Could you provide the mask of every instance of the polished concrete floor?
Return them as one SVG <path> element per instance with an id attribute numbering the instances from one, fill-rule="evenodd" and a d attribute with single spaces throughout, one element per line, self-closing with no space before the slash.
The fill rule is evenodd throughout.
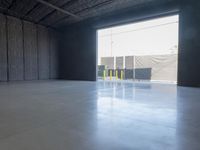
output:
<path id="1" fill-rule="evenodd" d="M 64 81 L 38 81 L 34 82 L 0 83 L 0 150 L 200 150 L 200 89 L 196 88 L 177 87 L 176 85 L 168 84 L 134 83 L 106 82 L 86 82 Z"/>

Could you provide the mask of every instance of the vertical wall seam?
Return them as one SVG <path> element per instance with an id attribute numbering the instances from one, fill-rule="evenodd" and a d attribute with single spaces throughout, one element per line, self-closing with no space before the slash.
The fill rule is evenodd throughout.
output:
<path id="1" fill-rule="evenodd" d="M 11 81 L 9 79 L 9 58 L 8 45 L 8 19 L 6 15 L 5 16 L 5 20 L 6 24 L 5 22 L 6 28 L 5 26 L 6 32 L 6 48 L 7 62 L 7 81 Z"/>
<path id="2" fill-rule="evenodd" d="M 37 55 L 36 53 L 37 57 L 37 80 L 39 80 L 39 61 L 38 58 L 39 60 L 38 56 L 39 58 L 38 54 L 39 56 L 38 47 L 38 28 L 37 24 L 34 24 L 36 31 L 36 51 Z"/>
<path id="3" fill-rule="evenodd" d="M 39 55 L 38 42 L 38 25 L 36 25 L 36 39 L 37 45 L 36 43 L 37 51 L 37 77 L 39 81 Z"/>
<path id="4" fill-rule="evenodd" d="M 12 37 L 12 33 L 14 29 L 12 30 L 11 31 L 12 21 L 7 15 L 3 14 L 5 22 L 5 28 L 4 39 L 6 40 L 5 43 L 4 54 L 5 52 L 5 74 L 5 81 L 10 81 L 14 81 L 14 79 L 12 80 L 12 77 L 18 76 L 18 70 L 12 70 L 16 68 L 13 68 L 15 64 L 13 64 L 12 59 L 14 52 L 13 54 L 13 50 L 15 53 L 15 47 L 12 46 L 13 43 L 11 43 L 11 38 L 18 38 L 18 36 Z M 26 59 L 26 41 L 25 33 L 26 25 L 24 20 L 20 19 L 20 29 L 22 33 L 22 41 L 20 39 L 20 45 L 21 49 L 20 52 L 20 56 L 17 55 L 17 56 L 20 61 L 20 65 L 24 65 L 20 67 L 20 70 L 23 69 L 23 71 L 19 71 L 23 73 L 23 74 L 20 73 L 20 78 L 22 78 L 22 80 L 29 80 L 26 75 L 26 63 L 28 59 Z M 47 28 L 45 27 L 46 30 L 48 30 L 47 42 L 48 50 L 49 55 L 45 57 L 50 57 L 48 58 L 44 58 L 48 60 L 48 66 L 45 66 L 49 68 L 48 73 L 49 77 L 46 79 L 54 79 L 54 74 L 51 72 L 54 72 L 53 67 L 54 69 L 54 48 L 53 50 L 54 43 L 50 43 L 53 42 L 54 35 L 54 31 L 53 33 L 50 28 Z M 40 59 L 39 48 L 40 36 L 39 31 L 39 25 L 35 23 L 36 29 L 36 64 L 35 64 L 37 67 L 36 72 L 37 70 L 36 79 L 39 80 L 40 80 L 40 62 L 42 63 Z M 18 42 L 18 44 L 17 47 L 19 44 Z M 18 64 L 18 59 L 17 61 Z M 22 46 L 21 45 L 22 42 Z"/>
<path id="5" fill-rule="evenodd" d="M 23 79 L 26 80 L 25 75 L 25 52 L 24 39 L 24 22 L 25 21 L 21 20 L 22 24 L 22 36 L 23 48 L 22 46 L 23 50 Z"/>
<path id="6" fill-rule="evenodd" d="M 49 41 L 48 39 L 49 47 L 49 79 L 52 79 L 51 72 L 51 54 L 52 56 L 51 49 L 51 41 L 52 43 L 51 38 L 51 31 L 49 28 L 48 31 Z"/>

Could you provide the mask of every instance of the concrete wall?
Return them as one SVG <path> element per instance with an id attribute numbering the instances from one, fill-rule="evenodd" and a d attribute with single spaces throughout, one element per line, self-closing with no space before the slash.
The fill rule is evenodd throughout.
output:
<path id="1" fill-rule="evenodd" d="M 23 74 L 24 70 L 23 65 L 23 35 L 22 24 L 21 20 L 20 20 L 16 18 L 11 17 L 7 17 L 7 34 L 8 52 L 8 74 L 9 80 L 23 80 Z"/>
<path id="2" fill-rule="evenodd" d="M 59 71 L 61 79 L 74 80 L 84 80 L 95 81 L 97 72 L 96 65 L 97 62 L 96 57 L 96 30 L 90 26 L 88 24 L 87 26 L 81 25 L 77 24 L 79 25 L 74 25 L 68 28 L 63 31 L 64 35 L 60 44 L 61 46 L 61 50 L 59 54 Z"/>
<path id="3" fill-rule="evenodd" d="M 48 30 L 44 27 L 39 25 L 38 28 L 38 65 L 39 75 L 39 79 L 43 80 L 44 79 L 49 79 L 50 77 L 50 50 L 49 45 L 50 47 L 49 38 L 49 34 Z"/>
<path id="4" fill-rule="evenodd" d="M 116 57 L 116 69 L 124 69 L 124 57 Z"/>
<path id="5" fill-rule="evenodd" d="M 106 69 L 114 69 L 114 57 L 102 57 L 101 60 L 101 65 L 105 65 L 106 67 Z"/>
<path id="6" fill-rule="evenodd" d="M 134 56 L 126 56 L 125 59 L 125 68 L 128 69 L 134 69 Z"/>
<path id="7" fill-rule="evenodd" d="M 50 30 L 50 40 L 49 38 L 50 42 L 49 48 L 50 50 L 49 54 L 50 56 L 50 79 L 55 79 L 59 78 L 59 59 L 58 61 L 59 55 L 59 36 L 58 32 L 57 32 L 54 30 L 50 29 L 49 32 Z"/>
<path id="8" fill-rule="evenodd" d="M 24 22 L 23 26 L 24 32 L 24 79 L 27 80 L 34 80 L 38 79 L 38 74 L 37 53 L 37 27 L 33 24 L 29 22 L 25 21 Z"/>
<path id="9" fill-rule="evenodd" d="M 170 55 L 157 55 L 139 56 L 135 56 L 135 69 L 136 67 L 135 74 L 135 78 L 138 79 L 149 79 L 153 80 L 170 81 L 177 81 L 177 56 L 176 54 L 172 54 Z"/>
<path id="10" fill-rule="evenodd" d="M 9 16 L 6 16 L 0 13 L 0 81 L 9 81 L 32 80 L 57 78 L 59 74 L 52 71 L 58 69 L 57 62 L 58 58 L 56 54 L 58 52 L 58 48 L 55 41 L 57 40 L 55 33 L 51 30 L 43 26 L 41 26 Z"/>
<path id="11" fill-rule="evenodd" d="M 180 28 L 179 35 L 180 39 L 179 44 L 179 61 L 178 70 L 179 68 L 178 75 L 178 84 L 184 86 L 200 86 L 200 3 L 194 0 L 190 0 L 190 1 L 186 0 L 182 0 L 181 6 L 180 17 Z"/>
<path id="12" fill-rule="evenodd" d="M 0 81 L 7 81 L 8 76 L 7 71 L 8 66 L 7 65 L 7 42 L 6 33 L 7 35 L 6 26 L 6 18 L 5 16 L 0 14 Z"/>

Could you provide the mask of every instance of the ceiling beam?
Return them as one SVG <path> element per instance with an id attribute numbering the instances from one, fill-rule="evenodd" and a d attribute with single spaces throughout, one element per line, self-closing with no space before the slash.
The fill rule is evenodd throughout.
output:
<path id="1" fill-rule="evenodd" d="M 67 6 L 71 6 L 72 5 L 79 0 L 71 0 L 66 2 L 62 5 L 60 6 L 59 7 L 63 9 L 64 8 Z M 54 14 L 56 11 L 57 10 L 54 10 L 52 11 L 39 20 L 38 23 L 42 22 L 43 21 L 47 18 Z"/>
<path id="2" fill-rule="evenodd" d="M 42 0 L 36 0 L 39 2 L 43 4 L 56 10 L 61 12 L 74 18 L 80 20 L 78 19 L 82 19 L 80 17 L 70 12 L 56 6 L 46 1 Z"/>
<path id="3" fill-rule="evenodd" d="M 8 7 L 7 9 L 10 9 L 15 5 L 16 1 L 17 0 L 12 0 L 12 1 Z"/>
<path id="4" fill-rule="evenodd" d="M 36 3 L 32 8 L 28 10 L 22 18 L 25 18 L 27 16 L 35 9 L 40 5 L 40 3 Z"/>
<path id="5" fill-rule="evenodd" d="M 110 4 L 115 0 L 106 0 L 108 1 L 101 2 L 94 5 L 80 10 L 75 12 L 75 14 L 79 14 L 85 12 L 85 11 L 94 9 L 101 6 Z M 65 17 L 60 18 L 57 20 L 52 24 L 50 25 L 54 25 L 58 24 L 63 21 L 69 19 L 69 17 L 67 16 L 63 16 Z"/>

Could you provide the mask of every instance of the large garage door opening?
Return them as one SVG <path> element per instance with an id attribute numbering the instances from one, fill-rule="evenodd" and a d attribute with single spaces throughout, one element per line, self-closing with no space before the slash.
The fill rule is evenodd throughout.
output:
<path id="1" fill-rule="evenodd" d="M 102 29 L 98 29 L 98 80 L 115 80 L 122 81 L 126 80 L 135 81 L 145 81 L 177 83 L 178 45 L 178 33 L 179 15 L 174 15 L 172 16 L 164 17 L 136 23 Z"/>

